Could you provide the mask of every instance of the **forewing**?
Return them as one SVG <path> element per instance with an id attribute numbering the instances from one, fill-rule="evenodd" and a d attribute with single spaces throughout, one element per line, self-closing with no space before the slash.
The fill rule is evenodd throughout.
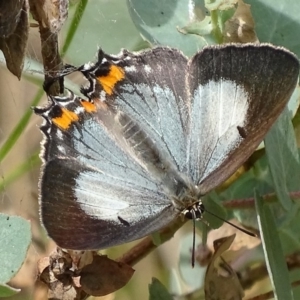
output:
<path id="1" fill-rule="evenodd" d="M 43 172 L 40 183 L 41 207 L 41 214 L 43 223 L 49 235 L 61 247 L 71 249 L 100 249 L 134 240 L 142 237 L 165 226 L 178 215 L 158 181 L 145 167 L 140 165 L 127 149 L 122 148 L 118 139 L 118 125 L 111 125 L 114 121 L 113 113 L 105 105 L 92 103 L 79 99 L 74 95 L 64 101 L 57 99 L 46 109 L 36 109 L 37 113 L 45 117 L 46 122 L 42 128 L 45 135 L 43 159 L 44 161 Z"/>
<path id="2" fill-rule="evenodd" d="M 205 194 L 228 178 L 254 151 L 283 109 L 287 103 L 295 87 L 299 71 L 299 64 L 297 58 L 286 50 L 267 45 L 228 45 L 221 47 L 208 47 L 194 56 L 189 65 L 188 80 L 191 103 L 191 122 L 188 143 L 188 172 L 199 186 L 201 194 Z"/>
<path id="3" fill-rule="evenodd" d="M 186 171 L 186 145 L 189 120 L 187 101 L 187 91 L 185 83 L 185 76 L 187 68 L 187 59 L 182 53 L 177 50 L 163 47 L 159 47 L 139 54 L 130 53 L 125 50 L 118 56 L 109 56 L 100 51 L 99 54 L 99 60 L 92 71 L 89 67 L 87 72 L 83 72 L 90 82 L 89 86 L 83 89 L 83 93 L 91 99 L 99 98 L 104 101 L 109 105 L 114 105 L 115 107 L 137 123 L 147 136 L 149 136 L 166 160 L 170 161 L 180 172 Z"/>

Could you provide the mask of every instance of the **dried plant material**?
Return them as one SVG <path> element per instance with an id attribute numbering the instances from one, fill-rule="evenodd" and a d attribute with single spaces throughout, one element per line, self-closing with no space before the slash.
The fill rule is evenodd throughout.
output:
<path id="1" fill-rule="evenodd" d="M 47 299 L 80 300 L 86 299 L 88 295 L 99 296 L 103 296 L 111 293 L 123 287 L 130 279 L 135 271 L 132 268 L 124 263 L 114 261 L 105 256 L 99 256 L 93 251 L 84 251 L 64 250 L 58 247 L 50 256 L 42 259 L 38 262 L 38 280 L 36 285 L 41 289 L 41 283 L 43 283 L 49 298 Z"/>
<path id="2" fill-rule="evenodd" d="M 31 13 L 34 19 L 38 22 L 41 39 L 42 53 L 45 76 L 45 81 L 44 86 L 49 86 L 47 93 L 51 95 L 56 95 L 62 92 L 63 88 L 63 81 L 59 82 L 54 80 L 60 72 L 63 66 L 61 58 L 59 54 L 58 45 L 58 33 L 66 20 L 68 15 L 68 10 L 69 0 L 29 0 Z"/>
<path id="3" fill-rule="evenodd" d="M 206 272 L 205 281 L 205 300 L 214 300 L 218 299 L 227 300 L 241 300 L 244 295 L 244 293 L 236 273 L 234 271 L 225 261 L 221 256 L 225 251 L 229 249 L 236 235 L 232 235 L 215 241 L 214 246 L 215 252 L 209 265 Z"/>
<path id="4" fill-rule="evenodd" d="M 38 265 L 38 281 L 44 283 L 47 290 L 47 299 L 75 300 L 82 300 L 86 298 L 87 294 L 82 289 L 79 283 L 79 279 L 78 274 L 81 271 L 76 268 L 76 264 L 80 262 L 79 253 L 77 253 L 77 260 L 75 263 L 72 259 L 72 256 L 66 251 L 58 247 L 50 256 L 39 260 Z M 83 256 L 85 251 L 80 251 Z"/>
<path id="5" fill-rule="evenodd" d="M 2 38 L 6 38 L 13 34 L 15 31 L 20 19 L 23 6 L 25 1 L 23 0 L 13 0 L 9 1 L 1 1 L 0 4 L 0 35 Z"/>
<path id="6" fill-rule="evenodd" d="M 239 0 L 237 8 L 233 16 L 225 23 L 224 38 L 224 42 L 229 42 L 246 43 L 250 42 L 254 43 L 258 43 L 258 39 L 255 32 L 254 27 L 255 29 L 255 23 L 250 10 L 250 5 L 246 4 L 241 0 Z"/>
<path id="7" fill-rule="evenodd" d="M 4 55 L 6 62 L 7 67 L 11 73 L 12 73 L 20 79 L 22 73 L 24 62 L 25 54 L 28 38 L 29 25 L 28 22 L 28 5 L 27 0 L 13 0 L 9 1 L 0 1 L 0 48 Z"/>
<path id="8" fill-rule="evenodd" d="M 236 256 L 238 250 L 241 256 L 245 250 L 256 248 L 262 242 L 259 238 L 248 235 L 241 231 L 228 224 L 224 223 L 218 230 L 213 230 L 209 232 L 207 241 L 207 245 L 212 252 L 214 248 L 214 241 L 219 239 L 223 237 L 235 234 L 234 242 L 231 246 L 230 250 L 235 252 L 234 256 Z M 243 225 L 235 219 L 228 220 L 235 225 L 243 228 Z M 224 255 L 226 260 L 231 256 L 230 251 L 227 251 Z M 252 228 L 251 229 L 252 231 L 256 231 Z"/>
<path id="9" fill-rule="evenodd" d="M 218 10 L 227 10 L 234 7 L 238 0 L 217 0 L 213 1 L 207 1 L 207 4 L 206 2 L 205 6 L 209 11 Z"/>
<path id="10" fill-rule="evenodd" d="M 41 45 L 45 77 L 44 87 L 48 85 L 47 93 L 51 95 L 57 95 L 63 91 L 63 81 L 59 82 L 54 80 L 57 77 L 61 70 L 63 65 L 58 48 L 58 33 L 67 17 L 68 13 L 68 8 L 69 0 L 29 0 L 30 6 L 30 11 L 33 17 L 38 23 L 41 39 Z"/>
<path id="11" fill-rule="evenodd" d="M 82 285 L 82 289 L 89 294 L 95 296 L 103 296 L 112 293 L 126 285 L 133 275 L 134 271 L 131 267 L 123 263 L 114 261 L 110 259 L 106 256 L 95 256 L 92 264 L 88 265 L 82 269 L 81 274 L 80 284 Z"/>
<path id="12" fill-rule="evenodd" d="M 49 29 L 51 33 L 58 33 L 61 29 L 64 23 L 68 16 L 68 12 L 69 2 L 68 0 L 44 0 L 40 1 L 30 0 L 31 12 L 33 15 L 35 20 L 39 22 L 40 27 Z"/>
<path id="13" fill-rule="evenodd" d="M 207 16 L 202 20 L 200 21 L 193 21 L 191 22 L 187 25 L 181 28 L 177 27 L 177 29 L 180 33 L 185 34 L 195 34 L 201 36 L 207 35 L 210 34 L 213 28 L 212 29 L 211 18 Z"/>
<path id="14" fill-rule="evenodd" d="M 67 250 L 69 251 L 67 251 L 70 256 L 72 260 L 73 265 L 75 265 L 75 269 L 81 269 L 85 266 L 92 263 L 95 252 L 91 251 Z"/>

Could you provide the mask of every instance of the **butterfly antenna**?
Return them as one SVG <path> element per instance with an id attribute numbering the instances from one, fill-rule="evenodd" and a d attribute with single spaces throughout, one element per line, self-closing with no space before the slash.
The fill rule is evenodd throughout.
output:
<path id="1" fill-rule="evenodd" d="M 209 214 L 213 216 L 230 225 L 244 233 L 248 235 L 253 237 L 257 237 L 257 235 L 256 234 L 252 232 L 242 228 L 234 224 L 229 221 L 228 221 L 221 217 L 209 211 L 205 208 L 205 210 L 204 211 Z"/>
<path id="2" fill-rule="evenodd" d="M 192 263 L 191 261 L 192 265 L 192 268 L 194 268 L 195 264 L 195 242 L 196 236 L 195 238 L 196 232 L 196 218 L 193 218 L 193 235 L 192 250 Z"/>

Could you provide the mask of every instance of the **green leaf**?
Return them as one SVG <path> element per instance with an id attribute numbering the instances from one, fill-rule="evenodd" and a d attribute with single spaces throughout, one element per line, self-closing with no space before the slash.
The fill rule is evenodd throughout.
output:
<path id="1" fill-rule="evenodd" d="M 162 283 L 157 279 L 156 278 L 152 278 L 152 282 L 149 286 L 149 300 L 173 300 L 173 298 Z"/>
<path id="2" fill-rule="evenodd" d="M 298 190 L 299 186 L 300 170 L 300 166 L 297 145 L 289 111 L 286 109 L 284 111 L 268 133 L 265 139 L 265 145 L 267 157 L 269 162 L 269 166 L 274 184 L 274 188 L 281 204 L 286 210 L 290 210 L 293 204 L 288 193 L 292 191 Z M 289 175 L 293 174 L 293 176 Z"/>
<path id="3" fill-rule="evenodd" d="M 144 37 L 151 43 L 155 45 L 165 45 L 181 49 L 186 55 L 190 56 L 194 54 L 197 50 L 201 49 L 206 45 L 216 43 L 211 35 L 206 35 L 200 36 L 188 34 L 184 34 L 180 31 L 181 29 L 186 30 L 194 22 L 198 21 L 199 26 L 201 26 L 200 21 L 204 20 L 206 14 L 206 10 L 202 1 L 192 1 L 188 4 L 187 0 L 163 0 L 165 1 L 157 0 L 150 1 L 146 0 L 128 0 L 127 3 L 132 20 L 142 35 Z M 207 19 L 203 24 L 203 32 L 207 32 Z M 201 27 L 197 30 L 201 31 Z"/>
<path id="4" fill-rule="evenodd" d="M 21 217 L 5 215 L 6 214 L 0 214 L 0 239 L 1 243 L 0 252 L 1 269 L 0 276 L 0 284 L 4 284 L 8 282 L 18 271 L 24 262 L 31 239 L 30 223 L 22 218 Z"/>
<path id="5" fill-rule="evenodd" d="M 182 28 L 178 29 L 179 31 L 180 32 L 184 34 L 195 34 L 201 36 L 210 34 L 213 28 L 212 25 L 211 21 L 211 17 L 207 16 L 200 22 L 199 21 L 193 22 Z"/>
<path id="6" fill-rule="evenodd" d="M 86 0 L 81 0 L 76 7 L 76 9 L 72 18 L 70 18 L 71 22 L 69 29 L 66 36 L 62 50 L 62 57 L 63 57 L 69 48 L 72 41 L 74 37 L 77 33 L 79 25 L 83 15 L 84 15 L 85 9 L 88 3 L 88 1 Z"/>
<path id="7" fill-rule="evenodd" d="M 300 29 L 299 6 L 299 0 L 288 0 L 284 1 L 280 0 L 253 0 L 251 1 L 245 1 L 251 5 L 251 11 L 255 21 L 255 30 L 260 41 L 261 42 L 270 42 L 274 44 L 286 47 L 300 56 Z"/>
<path id="8" fill-rule="evenodd" d="M 80 15 L 80 10 L 75 7 L 69 11 L 69 18 L 63 28 L 64 34 L 68 36 L 66 43 L 62 50 L 67 52 L 65 56 L 70 60 L 72 65 L 80 65 L 93 60 L 100 46 L 106 53 L 119 53 L 121 48 L 125 48 L 129 50 L 135 50 L 136 46 L 140 44 L 141 38 L 131 19 L 127 9 L 125 0 L 99 0 L 95 1 L 88 1 L 84 7 L 84 14 Z M 80 24 L 78 27 L 76 14 L 80 16 Z M 80 5 L 81 0 L 77 5 Z"/>
<path id="9" fill-rule="evenodd" d="M 4 297 L 8 297 L 12 296 L 16 294 L 21 290 L 19 289 L 15 289 L 6 285 L 2 284 L 0 284 L 0 298 Z"/>
<path id="10" fill-rule="evenodd" d="M 292 290 L 289 279 L 289 275 L 278 233 L 276 229 L 276 224 L 274 218 L 268 205 L 263 203 L 263 199 L 257 195 L 255 191 L 255 200 L 257 212 L 257 216 L 266 262 L 267 267 L 269 275 L 271 280 L 272 286 L 274 291 L 275 299 L 282 300 L 293 300 Z"/>
<path id="11" fill-rule="evenodd" d="M 219 218 L 226 219 L 226 211 L 220 202 L 220 199 L 216 192 L 212 191 L 209 195 L 205 196 L 203 200 L 204 206 L 205 206 L 204 219 L 208 224 L 210 229 L 216 229 L 223 225 L 223 221 Z M 198 225 L 196 226 L 200 229 Z"/>

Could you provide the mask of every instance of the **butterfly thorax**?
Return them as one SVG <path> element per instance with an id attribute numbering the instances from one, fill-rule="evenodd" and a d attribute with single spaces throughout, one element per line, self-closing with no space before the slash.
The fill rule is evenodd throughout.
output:
<path id="1" fill-rule="evenodd" d="M 193 184 L 191 180 L 190 180 L 184 176 L 180 176 L 179 172 L 170 172 L 168 175 L 168 183 L 164 186 L 168 186 L 168 192 L 170 196 L 172 202 L 176 209 L 182 212 L 192 206 L 199 202 L 200 198 L 200 194 L 199 190 L 196 185 Z"/>
<path id="2" fill-rule="evenodd" d="M 200 198 L 200 194 L 198 190 L 197 186 L 191 186 L 191 185 L 187 188 L 181 185 L 181 189 L 180 189 L 175 197 L 173 197 L 172 202 L 176 209 L 178 209 L 183 216 L 188 219 L 192 219 L 197 220 L 202 219 L 202 216 L 204 211 L 204 207 L 202 202 Z"/>

